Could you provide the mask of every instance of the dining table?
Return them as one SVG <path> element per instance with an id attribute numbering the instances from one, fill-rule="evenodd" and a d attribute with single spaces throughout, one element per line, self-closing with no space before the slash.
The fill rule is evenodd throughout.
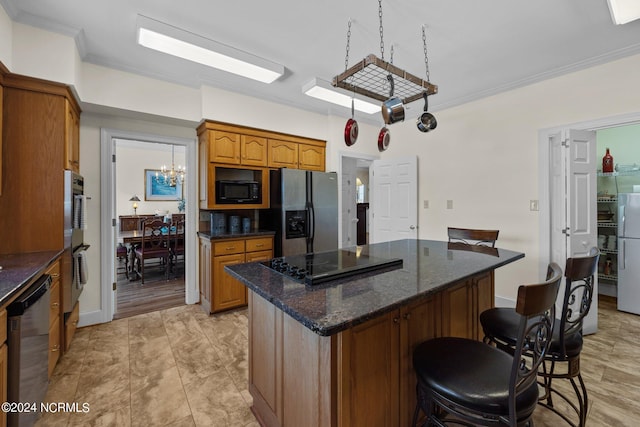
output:
<path id="1" fill-rule="evenodd" d="M 143 230 L 127 230 L 125 231 L 119 231 L 117 235 L 117 242 L 127 247 L 127 255 L 129 259 L 129 271 L 130 281 L 136 281 L 139 277 L 134 267 L 135 257 L 135 246 L 142 244 L 142 240 L 144 232 Z M 178 238 L 184 238 L 184 228 L 180 227 L 177 231 Z M 173 236 L 176 232 L 172 231 L 171 235 Z"/>

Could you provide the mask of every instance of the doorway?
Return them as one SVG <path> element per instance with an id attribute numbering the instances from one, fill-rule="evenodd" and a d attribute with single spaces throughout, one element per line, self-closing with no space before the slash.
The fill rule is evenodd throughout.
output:
<path id="1" fill-rule="evenodd" d="M 148 194 L 149 187 L 156 183 L 165 184 L 161 169 L 181 171 L 185 165 L 186 146 L 116 138 L 115 143 L 116 160 L 115 165 L 115 200 L 117 239 L 114 249 L 116 253 L 116 299 L 114 319 L 118 319 L 174 307 L 185 304 L 184 262 L 168 265 L 165 260 L 159 258 L 146 260 L 144 270 L 144 285 L 139 274 L 139 262 L 136 269 L 135 252 L 139 244 L 123 240 L 124 233 L 141 230 L 142 221 L 161 218 L 164 222 L 172 222 L 172 218 L 178 218 L 184 215 L 184 183 L 178 176 L 173 186 L 163 186 L 163 189 L 174 190 L 175 195 L 159 196 Z"/>
<path id="2" fill-rule="evenodd" d="M 371 163 L 379 157 L 362 154 L 342 152 L 340 156 L 340 173 L 341 180 L 339 202 L 340 219 L 339 236 L 340 247 L 348 247 L 370 243 L 368 230 L 370 222 L 369 195 L 369 170 Z"/>
<path id="3" fill-rule="evenodd" d="M 540 237 L 539 270 L 542 278 L 552 255 L 553 246 L 551 242 L 569 238 L 565 235 L 560 237 L 557 233 L 563 233 L 562 228 L 556 227 L 554 219 L 566 212 L 575 211 L 577 202 L 571 197 L 554 199 L 552 190 L 554 181 L 568 179 L 563 165 L 553 161 L 553 141 L 557 139 L 559 135 L 569 135 L 571 129 L 583 131 L 595 131 L 640 123 L 640 113 L 611 117 L 585 122 L 570 124 L 539 131 L 539 157 L 540 161 L 539 172 L 540 204 Z M 597 333 L 597 308 L 598 300 L 594 297 L 589 316 L 584 320 L 584 333 Z M 593 204 L 597 203 L 595 184 L 591 190 L 590 199 Z M 598 159 L 594 159 L 593 174 L 595 174 Z M 589 206 L 590 210 L 595 211 L 597 206 Z M 595 228 L 595 214 L 591 225 Z M 595 290 L 599 285 L 597 277 Z"/>
<path id="4" fill-rule="evenodd" d="M 117 307 L 118 293 L 117 284 L 124 276 L 123 266 L 116 254 L 120 226 L 119 221 L 121 215 L 143 214 L 170 213 L 179 211 L 178 200 L 162 202 L 147 200 L 145 184 L 149 170 L 159 170 L 162 165 L 171 166 L 172 150 L 177 154 L 179 149 L 182 153 L 182 159 L 187 171 L 183 184 L 182 193 L 185 223 L 184 232 L 185 255 L 181 288 L 182 303 L 192 304 L 198 301 L 197 280 L 196 241 L 195 237 L 196 223 L 196 176 L 188 171 L 196 171 L 196 140 L 108 129 L 101 129 L 101 250 L 104 255 L 101 262 L 102 277 L 101 284 L 101 313 L 103 323 L 113 320 Z M 133 166 L 129 165 L 133 175 L 124 177 L 118 177 L 117 168 L 118 163 L 129 157 L 133 147 L 144 154 L 138 154 Z M 157 292 L 147 294 L 144 298 L 153 295 L 150 309 L 154 310 L 153 299 L 163 297 L 157 293 L 160 288 L 149 285 L 144 280 L 146 286 Z M 138 199 L 135 210 L 131 200 L 135 195 Z M 123 191 L 119 185 L 119 180 L 127 183 Z"/>

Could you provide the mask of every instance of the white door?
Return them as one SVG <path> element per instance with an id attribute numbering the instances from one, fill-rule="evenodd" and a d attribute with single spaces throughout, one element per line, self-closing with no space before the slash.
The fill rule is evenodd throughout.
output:
<path id="1" fill-rule="evenodd" d="M 370 171 L 370 182 L 371 190 L 370 197 L 372 224 L 370 230 L 370 239 L 371 243 L 383 242 L 408 238 L 417 238 L 417 229 L 418 225 L 417 218 L 417 156 L 412 156 L 399 158 L 373 161 Z"/>
<path id="2" fill-rule="evenodd" d="M 342 236 L 341 247 L 348 247 L 356 245 L 357 218 L 356 213 L 356 208 L 355 163 L 355 159 L 348 159 L 353 161 L 353 168 L 349 168 L 349 170 L 345 170 L 343 165 L 342 178 L 342 207 L 341 211 L 342 227 Z"/>
<path id="3" fill-rule="evenodd" d="M 561 135 L 555 135 L 550 138 L 551 150 L 551 229 L 551 260 L 564 267 L 567 257 L 578 257 L 587 255 L 591 247 L 597 246 L 596 159 L 596 135 L 594 131 L 568 130 Z M 597 276 L 594 288 L 594 297 L 589 314 L 584 321 L 584 333 L 593 333 L 597 331 Z"/>

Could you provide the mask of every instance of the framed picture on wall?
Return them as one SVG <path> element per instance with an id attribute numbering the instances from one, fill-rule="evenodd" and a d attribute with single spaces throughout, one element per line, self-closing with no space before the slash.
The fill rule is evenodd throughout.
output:
<path id="1" fill-rule="evenodd" d="M 182 184 L 178 181 L 174 187 L 170 186 L 163 178 L 160 170 L 150 169 L 145 169 L 145 201 L 169 201 L 182 199 L 182 192 L 183 194 Z"/>

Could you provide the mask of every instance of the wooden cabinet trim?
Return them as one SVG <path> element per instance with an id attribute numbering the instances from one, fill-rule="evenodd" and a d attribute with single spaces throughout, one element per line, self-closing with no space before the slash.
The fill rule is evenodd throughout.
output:
<path id="1" fill-rule="evenodd" d="M 236 125 L 208 120 L 204 120 L 197 128 L 197 134 L 199 135 L 208 130 L 216 130 L 230 132 L 234 132 L 246 135 L 255 136 L 270 139 L 284 140 L 290 142 L 301 143 L 325 147 L 327 141 L 278 132 Z"/>
<path id="2" fill-rule="evenodd" d="M 7 314 L 6 309 L 2 309 L 1 311 L 0 309 L 0 344 L 4 343 L 7 339 Z"/>

